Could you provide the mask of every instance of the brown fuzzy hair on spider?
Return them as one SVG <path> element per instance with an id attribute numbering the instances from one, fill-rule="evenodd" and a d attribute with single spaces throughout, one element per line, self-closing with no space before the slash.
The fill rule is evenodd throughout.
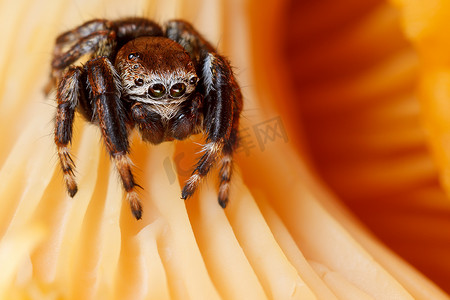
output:
<path id="1" fill-rule="evenodd" d="M 213 165 L 220 160 L 219 177 L 220 181 L 218 202 L 224 209 L 229 199 L 229 187 L 232 171 L 232 157 L 238 142 L 238 126 L 243 104 L 240 90 L 228 61 L 222 56 L 187 22 L 178 20 L 167 22 L 163 28 L 151 21 L 143 18 L 128 18 L 115 21 L 98 19 L 90 21 L 60 35 L 56 40 L 52 63 L 51 82 L 56 85 L 57 108 L 55 122 L 55 142 L 68 193 L 72 198 L 78 190 L 74 174 L 75 165 L 70 155 L 69 146 L 72 139 L 72 128 L 76 110 L 89 122 L 99 126 L 104 143 L 118 171 L 133 214 L 137 220 L 142 217 L 142 205 L 136 190 L 139 186 L 135 181 L 129 156 L 130 151 L 129 136 L 134 127 L 138 130 L 143 140 L 156 144 L 166 141 L 187 139 L 191 134 L 203 133 L 206 138 L 203 153 L 183 189 L 181 197 L 186 199 L 193 195 L 200 182 L 208 173 Z M 90 59 L 82 66 L 76 63 L 86 54 Z"/>

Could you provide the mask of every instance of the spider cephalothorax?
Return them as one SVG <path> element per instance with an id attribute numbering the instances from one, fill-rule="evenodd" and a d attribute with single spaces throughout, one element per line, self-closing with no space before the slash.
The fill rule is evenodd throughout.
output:
<path id="1" fill-rule="evenodd" d="M 194 193 L 201 180 L 219 159 L 221 164 L 219 169 L 220 183 L 218 201 L 223 208 L 227 205 L 232 167 L 232 155 L 237 146 L 239 117 L 242 109 L 242 97 L 229 63 L 189 24 L 183 21 L 170 21 L 162 28 L 152 21 L 141 18 L 130 18 L 116 21 L 92 20 L 57 37 L 52 64 L 52 82 L 57 82 L 57 107 L 55 129 L 55 141 L 68 192 L 73 197 L 77 191 L 74 173 L 74 163 L 71 158 L 68 146 L 71 141 L 74 114 L 77 109 L 86 120 L 99 126 L 105 145 L 119 173 L 133 213 L 137 220 L 141 218 L 142 210 L 136 187 L 129 156 L 130 148 L 128 138 L 130 131 L 137 128 L 144 140 L 154 144 L 175 139 L 182 140 L 193 134 L 204 133 L 206 140 L 202 155 L 182 191 L 182 198 L 186 199 Z M 85 55 L 89 56 L 88 61 L 82 66 L 75 64 Z"/>

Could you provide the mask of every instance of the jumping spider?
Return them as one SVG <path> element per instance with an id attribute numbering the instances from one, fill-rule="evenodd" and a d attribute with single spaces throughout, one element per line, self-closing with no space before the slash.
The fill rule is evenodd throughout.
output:
<path id="1" fill-rule="evenodd" d="M 186 199 L 194 193 L 201 180 L 219 159 L 221 163 L 219 170 L 220 183 L 218 201 L 223 208 L 227 205 L 229 194 L 229 186 L 232 170 L 232 156 L 237 146 L 239 117 L 242 109 L 242 96 L 228 61 L 222 56 L 187 22 L 178 20 L 167 22 L 163 28 L 154 22 L 143 18 L 128 18 L 112 21 L 96 18 L 58 36 L 53 54 L 51 80 L 56 86 L 57 111 L 56 112 L 54 138 L 68 193 L 72 198 L 78 190 L 74 174 L 75 167 L 68 148 L 71 141 L 74 116 L 76 110 L 89 122 L 99 126 L 104 143 L 119 174 L 134 217 L 140 220 L 142 213 L 141 203 L 138 195 L 130 158 L 129 134 L 136 127 L 143 140 L 155 144 L 176 139 L 183 140 L 193 134 L 204 133 L 206 140 L 202 155 L 182 191 L 181 198 Z M 77 62 L 86 55 L 89 59 L 81 66 Z"/>

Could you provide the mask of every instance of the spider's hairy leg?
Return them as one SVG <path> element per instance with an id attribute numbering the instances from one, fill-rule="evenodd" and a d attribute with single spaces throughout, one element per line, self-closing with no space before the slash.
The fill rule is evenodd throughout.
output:
<path id="1" fill-rule="evenodd" d="M 106 30 L 97 31 L 85 37 L 81 38 L 78 42 L 73 45 L 66 51 L 54 56 L 52 61 L 52 65 L 53 71 L 61 70 L 72 64 L 86 54 L 90 54 L 100 56 L 109 56 L 113 51 L 116 44 L 116 35 L 114 31 Z"/>
<path id="2" fill-rule="evenodd" d="M 86 37 L 93 35 L 97 32 L 109 32 L 111 27 L 112 22 L 102 19 L 96 19 L 87 22 L 73 29 L 59 35 L 56 39 L 53 51 L 52 66 L 52 71 L 50 75 L 50 79 L 44 91 L 48 94 L 61 76 L 65 68 L 88 52 L 88 44 L 93 40 Z M 76 47 L 77 44 L 81 44 L 80 47 Z M 68 56 L 72 56 L 69 60 Z M 94 43 L 90 46 L 96 45 Z"/>
<path id="3" fill-rule="evenodd" d="M 222 156 L 220 169 L 219 172 L 219 177 L 220 181 L 218 199 L 219 204 L 224 208 L 225 208 L 228 202 L 229 198 L 230 182 L 232 177 L 233 167 L 233 154 L 237 147 L 238 143 L 238 130 L 239 122 L 240 108 L 235 109 L 232 127 L 228 140 L 226 141 L 222 151 L 223 156 Z"/>
<path id="4" fill-rule="evenodd" d="M 225 209 L 229 199 L 230 181 L 232 176 L 233 168 L 233 155 L 239 143 L 239 121 L 243 106 L 242 94 L 229 65 L 224 59 L 223 58 L 221 63 L 229 66 L 227 67 L 229 73 L 222 78 L 225 79 L 231 96 L 232 107 L 233 113 L 232 112 L 231 130 L 223 148 L 223 155 L 221 163 L 221 167 L 219 172 L 220 182 L 218 200 L 219 204 Z"/>
<path id="5" fill-rule="evenodd" d="M 61 34 L 56 38 L 55 47 L 53 52 L 54 56 L 58 56 L 62 54 L 63 49 L 69 45 L 78 41 L 90 35 L 95 32 L 109 30 L 112 26 L 112 22 L 104 19 L 95 19 L 86 22 L 79 26 L 71 30 L 65 32 Z"/>
<path id="6" fill-rule="evenodd" d="M 168 38 L 173 40 L 180 44 L 189 54 L 191 58 L 194 62 L 198 62 L 200 58 L 202 52 L 215 52 L 214 48 L 205 40 L 201 34 L 197 32 L 193 26 L 189 23 L 185 21 L 181 20 L 170 20 L 164 24 L 165 34 Z"/>
<path id="7" fill-rule="evenodd" d="M 123 186 L 126 192 L 126 196 L 131 208 L 132 212 L 136 219 L 140 219 L 142 214 L 142 209 L 139 197 L 136 191 L 137 186 L 132 171 L 132 164 L 129 155 L 130 146 L 129 145 L 127 124 L 128 120 L 126 111 L 122 105 L 120 98 L 121 94 L 120 80 L 116 72 L 109 59 L 102 57 L 90 60 L 85 66 L 89 85 L 92 91 L 92 95 L 103 139 L 107 149 L 114 163 L 122 181 Z"/>
<path id="8" fill-rule="evenodd" d="M 202 179 L 207 175 L 216 162 L 222 151 L 223 145 L 223 141 L 219 141 L 215 142 L 210 142 L 205 145 L 202 150 L 203 154 L 197 164 L 191 176 L 187 181 L 182 191 L 182 199 L 185 200 L 193 195 Z"/>
<path id="9" fill-rule="evenodd" d="M 114 51 L 116 44 L 116 35 L 114 31 L 105 30 L 94 32 L 86 37 L 82 37 L 79 41 L 73 44 L 67 51 L 54 55 L 51 65 L 52 69 L 50 81 L 46 87 L 45 92 L 48 93 L 56 81 L 61 75 L 65 68 L 74 63 L 84 55 L 101 56 L 109 56 Z"/>
<path id="10" fill-rule="evenodd" d="M 205 148 L 205 153 L 201 158 L 182 192 L 182 198 L 186 198 L 192 195 L 201 179 L 207 174 L 218 158 L 222 157 L 220 172 L 220 182 L 218 202 L 223 207 L 227 205 L 232 169 L 232 155 L 237 145 L 239 120 L 242 109 L 242 96 L 231 67 L 227 60 L 216 52 L 215 48 L 202 37 L 189 23 L 179 20 L 173 20 L 165 23 L 165 36 L 179 43 L 189 54 L 196 66 L 197 74 L 201 74 L 200 89 L 204 95 L 203 112 L 204 117 L 203 128 L 207 136 L 207 144 Z"/>
<path id="11" fill-rule="evenodd" d="M 125 18 L 114 22 L 114 25 L 117 31 L 117 36 L 120 41 L 124 44 L 130 40 L 134 39 L 141 36 L 162 36 L 163 32 L 162 28 L 156 23 L 152 21 L 145 18 L 131 17 L 133 18 Z"/>
<path id="12" fill-rule="evenodd" d="M 69 147 L 72 137 L 72 130 L 75 110 L 79 100 L 80 95 L 80 91 L 83 87 L 80 80 L 82 73 L 81 67 L 70 67 L 61 79 L 58 86 L 56 95 L 57 103 L 57 108 L 55 120 L 55 125 L 54 138 L 56 146 L 68 193 L 72 197 L 77 193 L 77 186 L 74 173 L 75 166 L 70 154 Z"/>
<path id="13" fill-rule="evenodd" d="M 207 135 L 208 144 L 204 155 L 200 160 L 193 174 L 186 184 L 182 194 L 183 198 L 189 197 L 193 193 L 201 178 L 205 176 L 214 164 L 218 157 L 222 157 L 221 166 L 219 173 L 220 179 L 218 202 L 224 209 L 227 204 L 229 196 L 229 187 L 231 178 L 233 161 L 232 156 L 237 144 L 238 136 L 239 117 L 242 110 L 242 96 L 238 85 L 234 77 L 231 67 L 226 59 L 214 52 L 206 52 L 206 47 L 200 59 L 201 65 L 202 79 L 200 83 L 203 87 L 205 95 L 204 100 L 204 129 Z"/>

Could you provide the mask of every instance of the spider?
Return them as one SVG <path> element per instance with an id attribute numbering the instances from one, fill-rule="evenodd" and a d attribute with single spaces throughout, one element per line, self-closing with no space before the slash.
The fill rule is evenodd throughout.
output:
<path id="1" fill-rule="evenodd" d="M 55 121 L 54 140 L 68 193 L 73 198 L 78 189 L 74 174 L 75 166 L 70 154 L 69 145 L 71 141 L 75 111 L 79 112 L 84 119 L 100 128 L 102 139 L 119 175 L 134 217 L 139 220 L 142 215 L 142 205 L 136 189 L 140 186 L 135 182 L 130 155 L 129 134 L 136 128 L 143 140 L 155 144 L 175 140 L 183 140 L 191 135 L 201 133 L 205 136 L 202 154 L 182 190 L 181 198 L 186 199 L 192 196 L 201 181 L 215 164 L 220 161 L 218 202 L 224 209 L 227 205 L 232 171 L 232 157 L 238 142 L 238 129 L 240 114 L 242 110 L 242 95 L 228 60 L 222 56 L 187 22 L 180 20 L 169 21 L 162 27 L 150 20 L 143 18 L 127 18 L 118 20 L 94 19 L 57 36 L 51 66 L 51 85 L 56 85 L 56 95 L 57 105 Z M 78 62 L 85 56 L 87 60 L 83 65 Z"/>

